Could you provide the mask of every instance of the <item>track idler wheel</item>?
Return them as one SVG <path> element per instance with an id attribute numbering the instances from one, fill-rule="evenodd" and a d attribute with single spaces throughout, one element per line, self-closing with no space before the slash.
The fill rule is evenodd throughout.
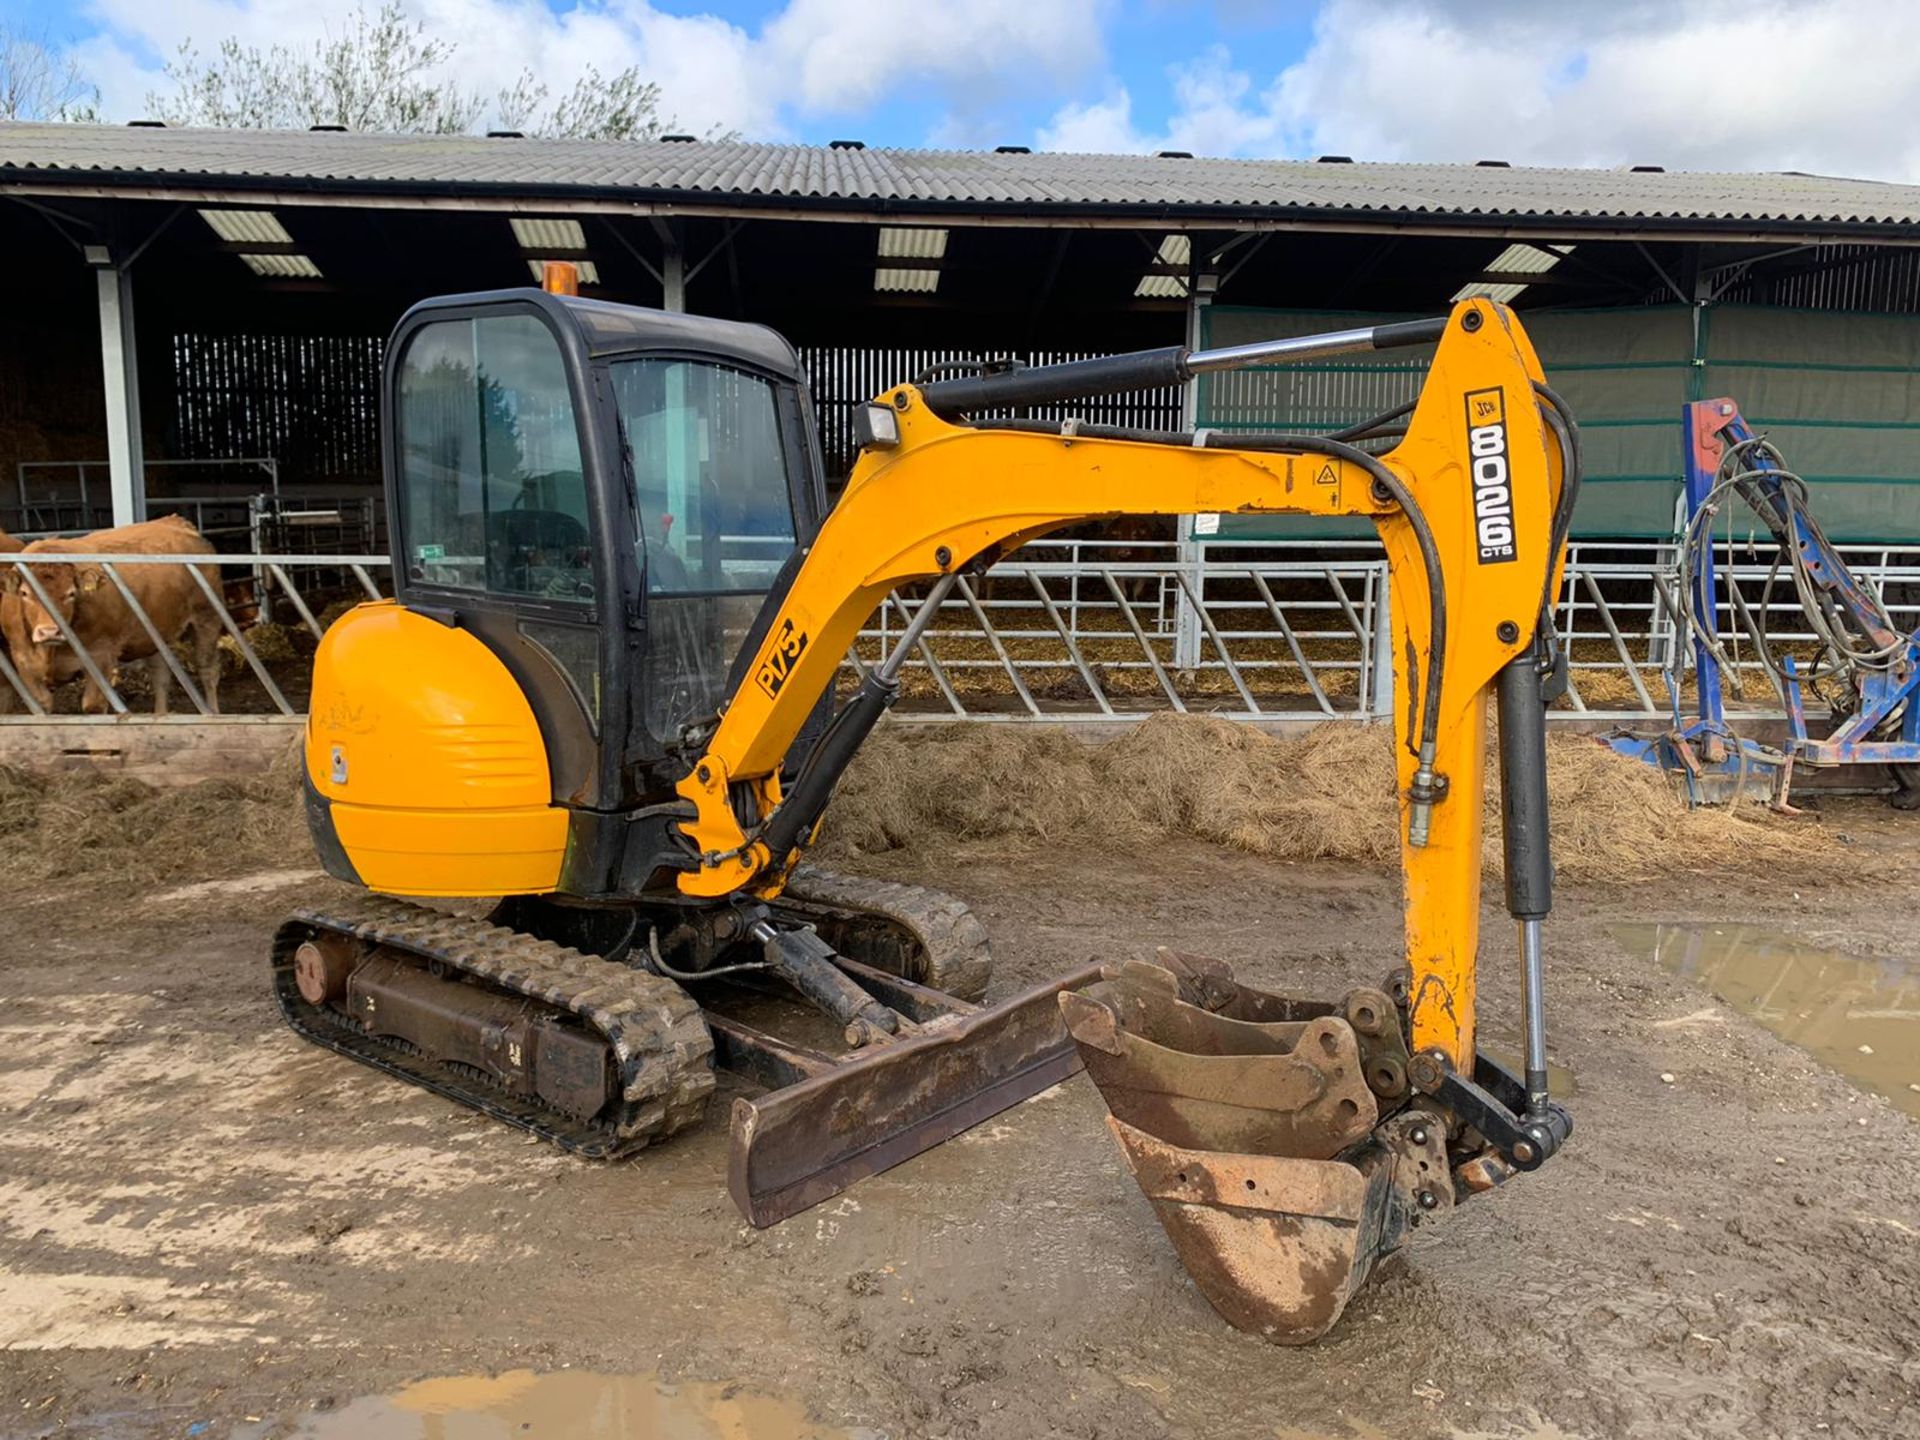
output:
<path id="1" fill-rule="evenodd" d="M 299 944 L 294 954 L 293 968 L 296 986 L 301 997 L 309 1004 L 315 1006 L 340 1005 L 345 999 L 350 976 L 366 958 L 367 947 L 344 935 L 320 934 Z"/>
<path id="2" fill-rule="evenodd" d="M 1442 1121 L 1413 1109 L 1382 1119 L 1381 1107 L 1404 1082 L 1404 1050 L 1391 1001 L 1381 991 L 1356 991 L 1339 1005 L 1286 1000 L 1221 980 L 1197 989 L 1193 970 L 1131 963 L 1107 972 L 1099 984 L 1058 997 L 1063 1017 L 1111 1111 L 1109 1125 L 1136 1180 L 1199 1289 L 1229 1323 L 1279 1344 L 1306 1344 L 1330 1330 L 1378 1261 L 1399 1247 L 1420 1215 L 1453 1204 Z M 1221 1007 L 1217 1010 L 1183 1000 L 1182 992 Z"/>

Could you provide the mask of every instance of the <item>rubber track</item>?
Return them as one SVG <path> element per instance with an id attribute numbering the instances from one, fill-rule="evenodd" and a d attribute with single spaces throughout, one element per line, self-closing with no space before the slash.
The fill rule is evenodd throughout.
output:
<path id="1" fill-rule="evenodd" d="M 291 1028 L 308 1040 L 505 1121 L 590 1158 L 612 1158 L 635 1150 L 699 1122 L 714 1087 L 710 1037 L 695 999 L 670 980 L 481 921 L 450 916 L 395 900 L 372 897 L 296 912 L 276 932 L 272 958 L 276 998 Z M 413 1052 L 370 1036 L 343 1014 L 305 1002 L 293 980 L 293 953 L 303 941 L 326 931 L 392 947 L 482 981 L 489 988 L 573 1014 L 606 1039 L 618 1062 L 619 1095 L 591 1120 L 582 1121 Z"/>
<path id="2" fill-rule="evenodd" d="M 911 933 L 923 957 L 909 979 L 968 1001 L 980 1001 L 991 978 L 992 962 L 988 934 L 965 902 L 949 894 L 917 886 L 850 876 L 802 865 L 796 868 L 783 890 L 780 900 L 792 902 L 794 911 L 823 910 L 850 921 L 877 918 Z"/>

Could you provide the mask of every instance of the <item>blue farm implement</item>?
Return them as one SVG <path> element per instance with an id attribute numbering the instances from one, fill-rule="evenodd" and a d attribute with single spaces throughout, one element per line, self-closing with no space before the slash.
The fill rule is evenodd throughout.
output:
<path id="1" fill-rule="evenodd" d="M 1899 629 L 1878 594 L 1854 576 L 1809 510 L 1807 483 L 1788 469 L 1774 444 L 1751 428 L 1733 401 L 1723 398 L 1683 406 L 1686 523 L 1675 590 L 1695 664 L 1696 715 L 1683 720 L 1678 676 L 1668 673 L 1674 725 L 1660 736 L 1615 736 L 1613 747 L 1683 777 L 1692 804 L 1721 802 L 1764 784 L 1776 806 L 1785 807 L 1795 766 L 1888 765 L 1896 782 L 1895 805 L 1920 809 L 1920 709 L 1913 697 L 1920 680 L 1920 638 Z M 1723 603 L 1738 617 L 1761 617 L 1751 629 L 1759 661 L 1776 677 L 1786 708 L 1787 738 L 1778 749 L 1737 733 L 1726 719 L 1722 683 L 1733 667 L 1717 631 L 1722 585 L 1713 550 L 1713 526 L 1736 496 L 1771 533 L 1777 548 L 1758 609 L 1749 608 L 1728 575 Z M 1813 638 L 1814 652 L 1804 666 L 1791 655 L 1776 656 L 1764 628 L 1769 602 L 1783 572 L 1789 577 Z M 1829 706 L 1833 727 L 1822 740 L 1808 734 L 1804 691 L 1811 687 Z"/>

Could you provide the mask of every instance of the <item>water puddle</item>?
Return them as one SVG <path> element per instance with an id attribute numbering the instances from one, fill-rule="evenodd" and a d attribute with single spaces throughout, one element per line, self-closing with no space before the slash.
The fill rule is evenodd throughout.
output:
<path id="1" fill-rule="evenodd" d="M 1810 946 L 1763 927 L 1738 924 L 1633 924 L 1610 927 L 1620 944 L 1703 986 L 1718 998 L 1861 1083 L 1890 1097 L 1900 1109 L 1920 1118 L 1920 1060 L 1920 969 L 1896 959 L 1874 960 Z"/>
<path id="2" fill-rule="evenodd" d="M 612 1376 L 572 1370 L 542 1374 L 522 1370 L 495 1376 L 462 1376 L 423 1380 L 390 1396 L 364 1397 L 326 1414 L 311 1416 L 294 1434 L 301 1440 L 561 1440 L 828 1440 L 877 1440 L 878 1432 L 850 1430 L 813 1424 L 799 1404 L 732 1385 L 697 1383 L 669 1384 L 647 1376 Z"/>

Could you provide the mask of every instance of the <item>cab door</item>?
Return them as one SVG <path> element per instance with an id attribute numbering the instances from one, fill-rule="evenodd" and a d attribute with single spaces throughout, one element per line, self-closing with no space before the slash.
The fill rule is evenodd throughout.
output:
<path id="1" fill-rule="evenodd" d="M 691 758 L 698 757 L 722 705 L 738 680 L 737 666 L 763 616 L 768 593 L 783 587 L 799 547 L 819 525 L 818 481 L 798 388 L 790 378 L 771 376 L 722 358 L 660 353 L 617 358 L 606 368 L 624 451 L 645 610 L 646 645 L 639 663 L 630 751 L 640 793 L 669 797 Z"/>
<path id="2" fill-rule="evenodd" d="M 600 596 L 609 593 L 603 491 L 593 480 L 596 454 L 583 400 L 584 363 L 536 302 L 514 300 L 420 307 L 402 321 L 388 359 L 386 445 L 397 597 L 408 608 L 473 633 L 504 662 L 529 699 L 546 743 L 556 804 L 598 805 L 605 782 L 599 754 L 604 675 Z"/>

